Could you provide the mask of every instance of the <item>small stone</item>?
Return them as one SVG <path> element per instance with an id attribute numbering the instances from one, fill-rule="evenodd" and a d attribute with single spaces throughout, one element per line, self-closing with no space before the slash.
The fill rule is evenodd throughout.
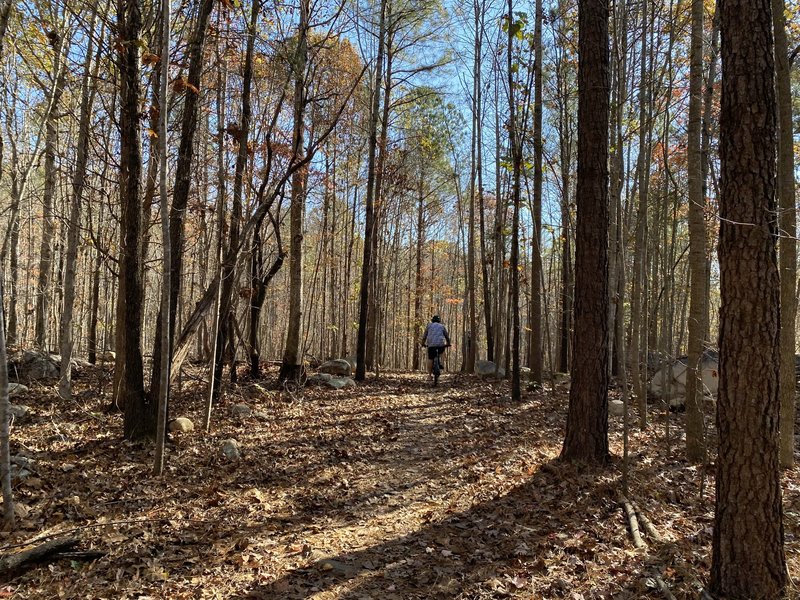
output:
<path id="1" fill-rule="evenodd" d="M 223 454 L 225 458 L 231 461 L 237 461 L 241 458 L 241 454 L 240 449 L 238 442 L 234 439 L 228 439 L 223 441 L 221 449 Z"/>
<path id="2" fill-rule="evenodd" d="M 236 418 L 242 419 L 246 419 L 252 415 L 252 410 L 247 404 L 243 403 L 239 403 L 232 406 L 231 411 L 232 416 Z"/>
<path id="3" fill-rule="evenodd" d="M 608 411 L 610 415 L 618 417 L 624 415 L 624 403 L 619 400 L 611 400 L 608 404 Z"/>
<path id="4" fill-rule="evenodd" d="M 179 417 L 170 422 L 169 429 L 172 432 L 176 432 L 185 433 L 194 431 L 194 426 L 193 422 L 189 419 L 185 417 Z"/>

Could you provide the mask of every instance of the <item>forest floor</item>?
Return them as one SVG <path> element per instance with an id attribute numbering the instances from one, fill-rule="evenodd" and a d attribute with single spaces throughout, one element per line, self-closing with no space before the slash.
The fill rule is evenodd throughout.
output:
<path id="1" fill-rule="evenodd" d="M 433 389 L 419 373 L 389 373 L 346 391 L 308 388 L 300 397 L 270 387 L 275 375 L 229 387 L 214 411 L 210 435 L 201 431 L 205 384 L 191 368 L 173 402 L 172 415 L 192 418 L 197 430 L 170 436 L 165 477 L 152 477 L 153 448 L 121 442 L 121 415 L 109 411 L 110 372 L 99 369 L 83 374 L 72 403 L 59 402 L 53 387 L 37 387 L 14 401 L 31 407 L 31 413 L 12 429 L 12 453 L 30 457 L 33 474 L 14 487 L 20 515 L 18 532 L 0 534 L 3 556 L 67 531 L 82 538 L 78 550 L 97 550 L 105 555 L 90 562 L 67 558 L 39 565 L 0 584 L 0 598 L 287 598 L 403 600 L 433 598 L 623 599 L 667 597 L 659 588 L 659 577 L 677 598 L 697 598 L 709 574 L 714 501 L 714 475 L 683 461 L 682 415 L 670 416 L 672 443 L 665 442 L 666 415 L 662 404 L 650 405 L 650 430 L 631 429 L 629 495 L 665 539 L 635 550 L 617 497 L 622 477 L 622 419 L 610 419 L 612 463 L 601 470 L 558 462 L 567 406 L 567 383 L 525 393 L 521 403 L 511 403 L 507 385 L 446 372 L 439 387 Z M 800 573 L 800 470 L 784 473 L 784 507 L 787 559 L 794 586 Z M 243 450 L 239 462 L 228 462 L 220 452 L 221 441 L 235 437 Z M 244 401 L 255 413 L 244 420 L 231 417 L 231 406 Z"/>

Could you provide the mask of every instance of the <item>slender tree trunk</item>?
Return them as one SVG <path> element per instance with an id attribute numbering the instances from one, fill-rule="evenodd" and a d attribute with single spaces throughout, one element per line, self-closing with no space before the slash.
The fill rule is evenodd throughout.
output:
<path id="1" fill-rule="evenodd" d="M 159 322 L 161 335 L 156 335 L 156 343 L 160 351 L 156 354 L 159 360 L 157 396 L 150 399 L 157 407 L 156 441 L 154 467 L 154 475 L 159 476 L 164 473 L 166 430 L 168 414 L 171 348 L 174 314 L 170 307 L 172 291 L 179 284 L 173 284 L 173 251 L 180 253 L 182 249 L 173 247 L 173 241 L 180 243 L 180 234 L 178 240 L 173 240 L 171 234 L 171 220 L 168 204 L 167 144 L 169 99 L 168 94 L 171 19 L 170 0 L 162 0 L 161 9 L 161 47 L 162 67 L 160 71 L 159 92 L 159 103 L 160 107 L 158 136 L 160 213 L 162 240 L 162 287 Z M 189 111 L 188 102 L 185 111 Z M 157 358 L 154 352 L 154 363 Z M 177 271 L 180 273 L 180 263 Z M 189 160 L 191 163 L 191 150 Z"/>
<path id="2" fill-rule="evenodd" d="M 780 347 L 780 395 L 781 465 L 786 468 L 793 466 L 796 385 L 795 362 L 797 296 L 796 286 L 797 263 L 794 160 L 791 74 L 788 62 L 788 49 L 785 19 L 785 0 L 772 0 L 775 41 L 776 90 L 778 113 L 778 136 L 777 190 L 779 201 L 781 304 Z"/>
<path id="3" fill-rule="evenodd" d="M 117 353 L 115 371 L 119 379 L 115 397 L 118 406 L 124 407 L 124 435 L 126 439 L 136 440 L 153 435 L 155 426 L 154 410 L 145 397 L 144 390 L 141 345 L 142 334 L 144 285 L 141 268 L 142 236 L 142 207 L 140 195 L 142 165 L 140 108 L 141 94 L 140 61 L 142 18 L 140 0 L 118 0 L 118 28 L 121 47 L 120 73 L 120 196 L 122 207 L 120 224 L 122 233 L 117 312 Z"/>
<path id="4" fill-rule="evenodd" d="M 194 152 L 194 139 L 197 127 L 200 96 L 201 76 L 205 65 L 204 48 L 208 23 L 215 0 L 201 0 L 198 16 L 188 49 L 189 63 L 186 88 L 183 90 L 184 100 L 181 127 L 181 136 L 175 175 L 175 184 L 169 216 L 169 242 L 171 246 L 169 305 L 169 317 L 170 329 L 167 334 L 171 347 L 177 322 L 178 310 L 178 299 L 180 295 L 183 263 L 184 225 L 193 174 L 192 167 Z M 163 319 L 159 319 L 156 328 L 155 343 L 153 353 L 153 368 L 150 391 L 151 401 L 155 407 L 161 394 L 161 356 L 163 331 L 161 328 Z M 161 98 L 160 110 L 167 113 L 168 107 Z M 166 202 L 166 198 L 161 197 L 160 202 Z"/>
<path id="5" fill-rule="evenodd" d="M 35 345 L 42 350 L 47 350 L 47 338 L 53 255 L 53 246 L 55 231 L 54 204 L 57 183 L 56 160 L 58 137 L 58 122 L 60 105 L 66 82 L 66 69 L 62 66 L 65 43 L 60 33 L 53 31 L 49 35 L 53 53 L 53 71 L 54 85 L 51 103 L 46 122 L 44 158 L 44 186 L 42 200 L 42 235 L 39 258 L 39 269 L 36 292 L 35 321 Z"/>
<path id="6" fill-rule="evenodd" d="M 769 599 L 782 597 L 788 582 L 785 559 L 779 457 L 780 282 L 776 254 L 777 223 L 775 217 L 776 132 L 773 39 L 773 25 L 770 0 L 721 0 L 722 95 L 720 132 L 721 186 L 721 220 L 719 250 L 721 291 L 720 328 L 720 382 L 717 421 L 720 447 L 717 460 L 716 499 L 710 591 L 719 597 Z"/>
<path id="7" fill-rule="evenodd" d="M 638 197 L 633 267 L 633 283 L 631 297 L 631 357 L 633 369 L 632 377 L 639 415 L 639 427 L 644 430 L 647 426 L 647 400 L 646 391 L 647 369 L 647 344 L 640 344 L 646 337 L 647 328 L 646 323 L 645 283 L 647 264 L 647 209 L 650 173 L 650 121 L 648 117 L 647 68 L 648 6 L 645 1 L 642 5 L 642 37 L 640 50 L 639 117 L 639 144 L 637 164 Z"/>
<path id="8" fill-rule="evenodd" d="M 387 0 L 381 0 L 380 7 L 379 31 L 377 40 L 378 48 L 375 71 L 375 78 L 372 92 L 369 127 L 367 196 L 365 202 L 365 230 L 359 304 L 359 321 L 357 339 L 357 361 L 355 379 L 362 382 L 366 377 L 367 329 L 370 298 L 370 282 L 373 266 L 373 239 L 375 235 L 375 181 L 378 169 L 376 158 L 377 142 L 377 126 L 380 107 L 381 85 L 383 78 L 383 68 L 386 30 L 385 23 Z"/>
<path id="9" fill-rule="evenodd" d="M 575 319 L 575 340 L 572 365 L 572 380 L 566 434 L 561 454 L 564 459 L 604 463 L 608 458 L 608 250 L 608 145 L 609 101 L 608 0 L 579 0 L 579 45 L 578 90 L 579 98 L 578 121 L 579 132 L 578 141 Z"/>
<path id="10" fill-rule="evenodd" d="M 530 284 L 531 298 L 530 343 L 529 352 L 530 382 L 541 385 L 543 379 L 543 363 L 542 288 L 543 266 L 541 249 L 543 162 L 542 118 L 543 109 L 542 76 L 543 60 L 542 37 L 543 5 L 542 0 L 536 0 L 535 46 L 534 105 L 533 139 L 534 143 L 534 188 L 532 212 L 533 216 L 533 231 Z"/>
<path id="11" fill-rule="evenodd" d="M 279 378 L 281 381 L 290 380 L 300 380 L 303 374 L 303 349 L 301 331 L 304 311 L 303 300 L 303 247 L 306 183 L 307 167 L 303 167 L 292 175 L 290 221 L 291 238 L 289 256 L 290 290 L 290 308 L 286 342 Z M 310 0 L 300 0 L 300 20 L 298 26 L 298 46 L 293 65 L 295 81 L 294 92 L 294 126 L 292 146 L 292 154 L 297 160 L 302 155 L 304 145 L 305 87 Z"/>
<path id="12" fill-rule="evenodd" d="M 84 62 L 84 73 L 81 86 L 81 100 L 75 170 L 73 175 L 71 204 L 68 225 L 66 259 L 66 273 L 64 279 L 64 299 L 60 330 L 60 353 L 62 358 L 60 368 L 59 396 L 65 400 L 71 399 L 71 371 L 73 343 L 73 318 L 75 295 L 75 285 L 80 227 L 80 216 L 88 162 L 88 157 L 91 128 L 91 116 L 94 94 L 90 85 L 91 75 L 98 76 L 99 56 L 95 59 L 95 65 L 92 73 L 92 56 L 94 48 L 93 37 L 97 12 L 93 11 L 89 32 L 89 39 Z M 96 347 L 94 353 L 96 358 Z"/>
<path id="13" fill-rule="evenodd" d="M 12 530 L 15 525 L 15 515 L 12 488 L 10 460 L 11 453 L 10 446 L 10 407 L 8 385 L 9 381 L 5 331 L 4 298 L 2 279 L 0 277 L 0 483 L 2 487 L 3 507 L 3 515 L 5 526 Z"/>
<path id="14" fill-rule="evenodd" d="M 699 463 L 704 461 L 705 453 L 703 404 L 702 357 L 708 309 L 706 290 L 706 235 L 704 215 L 705 200 L 703 196 L 701 142 L 702 80 L 704 12 L 703 0 L 692 0 L 692 15 L 690 61 L 688 140 L 688 211 L 690 244 L 689 255 L 690 283 L 690 314 L 688 324 L 688 352 L 686 382 L 686 454 L 689 461 Z"/>
<path id="15" fill-rule="evenodd" d="M 511 400 L 518 403 L 521 399 L 520 368 L 520 353 L 521 333 L 519 307 L 519 240 L 521 177 L 523 155 L 522 142 L 522 128 L 518 122 L 518 112 L 516 104 L 515 83 L 513 63 L 514 28 L 509 21 L 508 26 L 507 64 L 509 104 L 509 134 L 513 166 L 511 199 L 513 208 L 512 227 L 512 239 L 510 257 L 510 281 L 512 342 L 511 351 L 512 364 L 511 381 Z M 508 0 L 509 19 L 513 19 L 513 0 Z"/>

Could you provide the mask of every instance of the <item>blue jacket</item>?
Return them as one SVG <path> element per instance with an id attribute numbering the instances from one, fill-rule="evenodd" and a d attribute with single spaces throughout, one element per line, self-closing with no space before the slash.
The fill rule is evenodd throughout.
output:
<path id="1" fill-rule="evenodd" d="M 440 323 L 436 322 L 432 322 L 427 325 L 422 337 L 422 344 L 431 347 L 444 347 L 450 345 L 450 339 L 447 329 Z"/>

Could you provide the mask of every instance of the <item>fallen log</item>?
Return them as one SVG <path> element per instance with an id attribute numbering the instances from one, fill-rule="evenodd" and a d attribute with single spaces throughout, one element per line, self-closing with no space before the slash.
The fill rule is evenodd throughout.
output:
<path id="1" fill-rule="evenodd" d="M 622 494 L 622 493 L 618 493 L 618 501 L 623 508 L 627 518 L 634 546 L 638 549 L 644 548 L 646 545 L 641 536 L 638 522 L 634 508 L 628 499 Z"/>
<path id="2" fill-rule="evenodd" d="M 7 579 L 27 570 L 35 564 L 53 558 L 57 554 L 68 551 L 75 547 L 81 540 L 76 537 L 63 537 L 53 539 L 29 549 L 0 557 L 0 579 Z"/>

